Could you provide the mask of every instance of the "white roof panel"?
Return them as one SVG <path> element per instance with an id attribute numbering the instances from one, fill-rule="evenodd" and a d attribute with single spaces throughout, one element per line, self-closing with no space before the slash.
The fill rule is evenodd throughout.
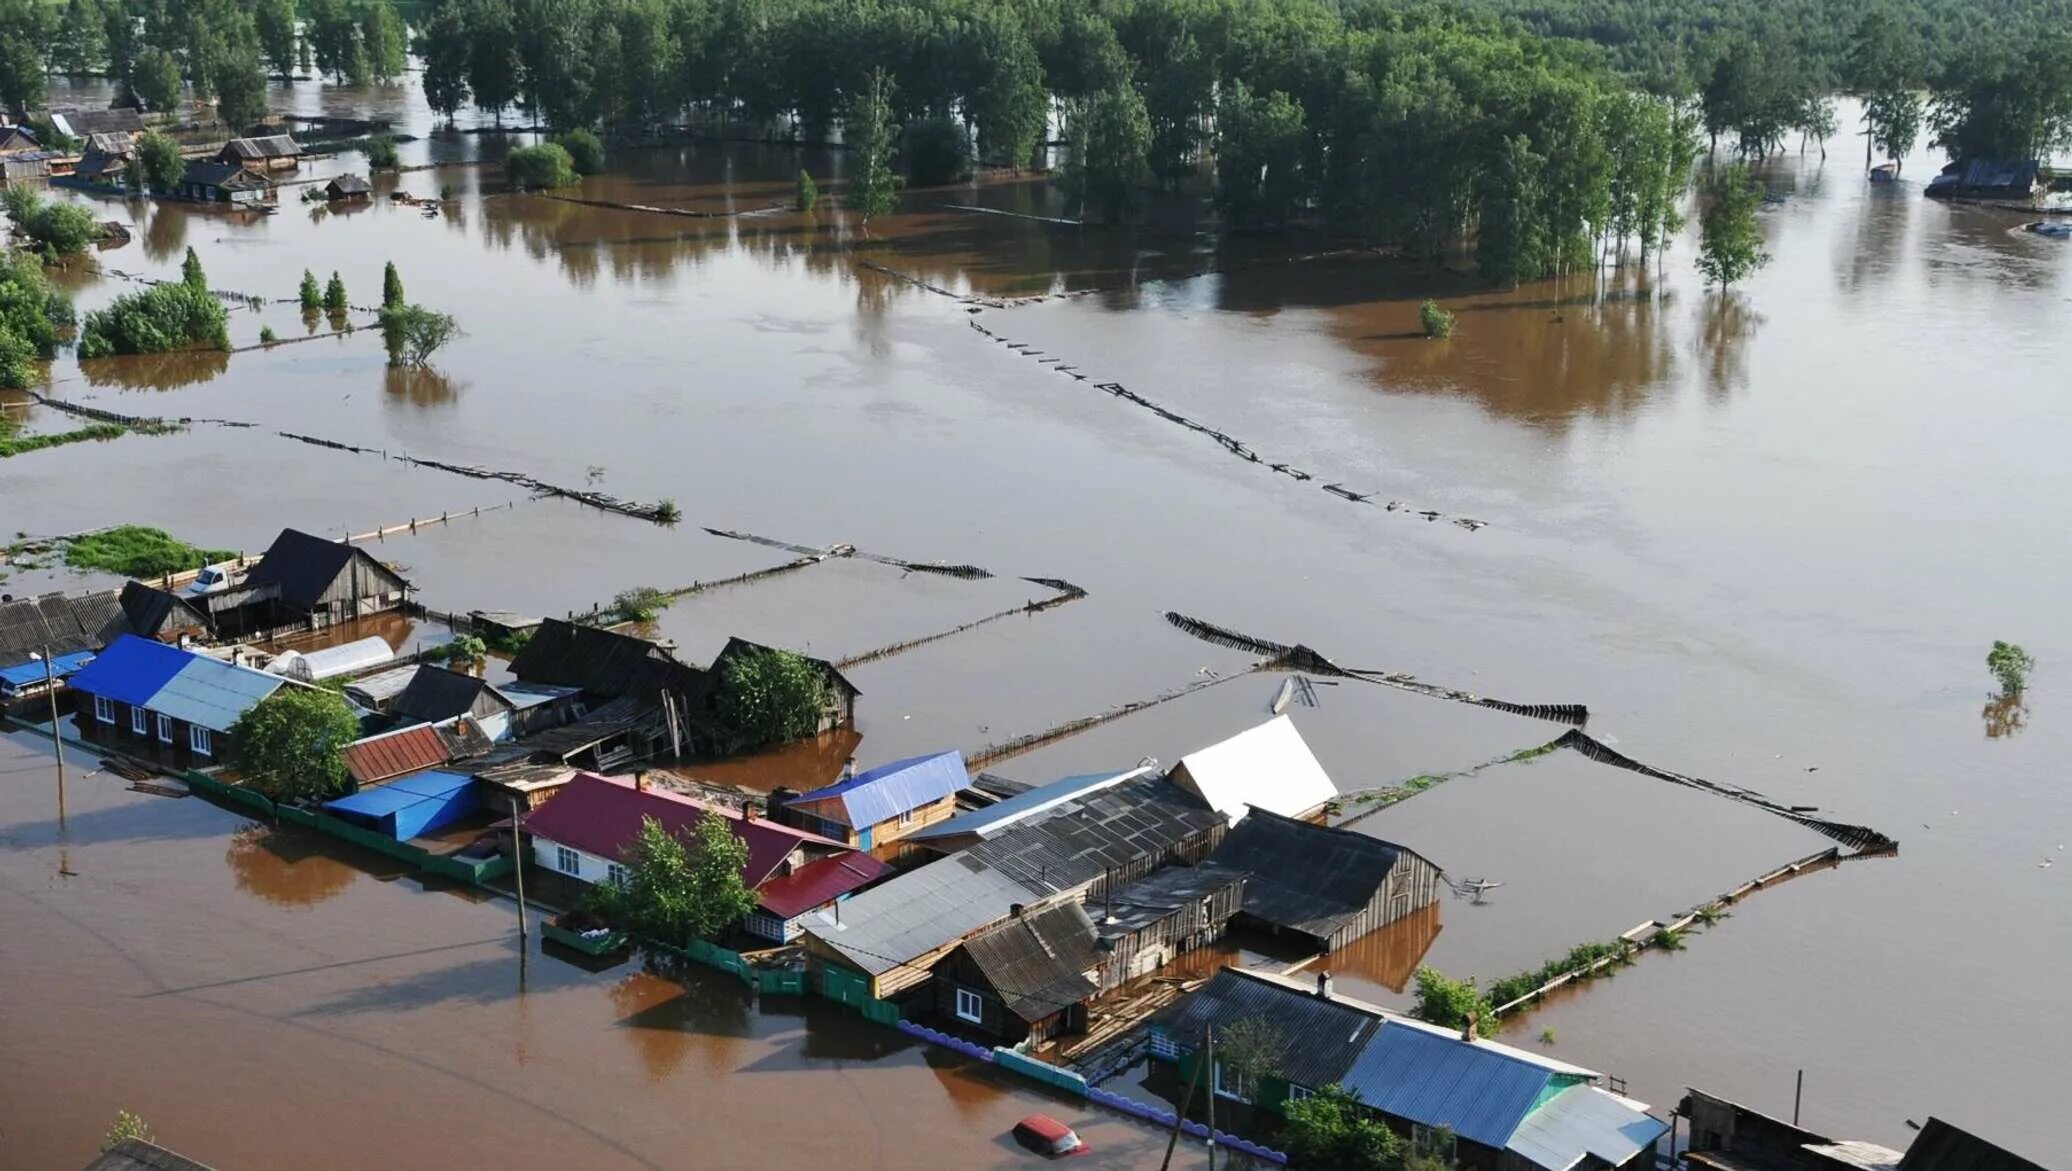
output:
<path id="1" fill-rule="evenodd" d="M 1253 805 L 1285 816 L 1299 817 L 1338 796 L 1337 789 L 1288 716 L 1282 715 L 1223 741 L 1184 756 L 1173 771 L 1172 780 L 1196 794 L 1235 824 Z"/>

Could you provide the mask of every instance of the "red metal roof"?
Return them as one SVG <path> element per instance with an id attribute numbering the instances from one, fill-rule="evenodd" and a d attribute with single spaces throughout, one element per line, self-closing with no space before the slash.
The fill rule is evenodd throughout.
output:
<path id="1" fill-rule="evenodd" d="M 525 829 L 534 836 L 608 859 L 618 859 L 636 841 L 643 817 L 654 817 L 671 833 L 687 837 L 708 811 L 724 818 L 735 835 L 748 845 L 749 855 L 742 878 L 750 888 L 759 888 L 794 850 L 805 844 L 832 850 L 847 850 L 840 843 L 759 817 L 744 818 L 740 814 L 681 795 L 654 790 L 636 790 L 631 784 L 591 773 L 579 773 L 541 806 L 526 817 Z"/>
<path id="2" fill-rule="evenodd" d="M 356 781 L 364 786 L 448 763 L 448 750 L 435 728 L 426 724 L 360 741 L 347 746 L 343 752 L 347 768 Z"/>
<path id="3" fill-rule="evenodd" d="M 771 879 L 758 889 L 762 909 L 781 919 L 790 919 L 831 902 L 843 895 L 852 893 L 890 873 L 891 867 L 868 854 L 858 852 L 830 856 L 808 864 L 789 875 Z"/>

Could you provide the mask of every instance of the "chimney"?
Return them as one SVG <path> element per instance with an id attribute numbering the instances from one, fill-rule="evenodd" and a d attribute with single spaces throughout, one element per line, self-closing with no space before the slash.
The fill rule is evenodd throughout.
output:
<path id="1" fill-rule="evenodd" d="M 1462 1031 L 1461 1040 L 1468 1043 L 1472 1043 L 1477 1039 L 1478 1029 L 1478 1014 L 1469 1011 L 1466 1015 Z"/>
<path id="2" fill-rule="evenodd" d="M 1321 971 L 1317 974 L 1316 987 L 1316 995 L 1319 999 L 1328 1001 L 1332 998 L 1333 983 L 1331 973 L 1327 971 Z"/>
<path id="3" fill-rule="evenodd" d="M 1011 917 L 1019 919 L 1023 916 L 1025 909 L 1025 905 L 1020 903 L 1013 903 L 1010 908 Z"/>
<path id="4" fill-rule="evenodd" d="M 756 820 L 758 813 L 755 803 L 751 801 L 743 801 L 740 812 L 740 818 L 744 823 Z"/>
<path id="5" fill-rule="evenodd" d="M 634 774 L 634 787 L 636 791 L 643 792 L 647 791 L 646 769 L 637 769 Z"/>

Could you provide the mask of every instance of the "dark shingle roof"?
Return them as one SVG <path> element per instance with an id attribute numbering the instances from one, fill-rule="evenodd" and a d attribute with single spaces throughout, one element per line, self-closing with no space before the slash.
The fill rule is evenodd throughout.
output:
<path id="1" fill-rule="evenodd" d="M 1092 995 L 1098 989 L 1085 971 L 1099 962 L 1094 950 L 1095 928 L 1080 903 L 1066 902 L 1019 915 L 966 941 L 963 947 L 1011 1013 L 1026 1022 L 1038 1022 Z"/>
<path id="2" fill-rule="evenodd" d="M 141 114 L 136 108 L 126 107 L 62 111 L 62 117 L 74 136 L 83 137 L 95 134 L 119 132 L 141 132 L 146 128 Z"/>
<path id="3" fill-rule="evenodd" d="M 327 190 L 342 195 L 362 195 L 371 193 L 371 185 L 366 178 L 352 174 L 343 174 L 333 178 L 327 185 Z"/>
<path id="4" fill-rule="evenodd" d="M 1246 913 L 1273 925 L 1328 939 L 1347 919 L 1359 914 L 1382 888 L 1404 848 L 1354 831 L 1328 828 L 1254 808 L 1228 835 L 1212 857 L 1219 864 L 1249 873 L 1243 908 Z"/>
<path id="5" fill-rule="evenodd" d="M 1204 803 L 1160 777 L 1143 777 L 1060 805 L 1053 816 L 1014 829 L 970 848 L 965 854 L 1009 875 L 1038 895 L 1084 887 L 1111 871 L 1152 856 L 1162 855 L 1190 837 L 1221 824 L 1224 818 Z"/>
<path id="6" fill-rule="evenodd" d="M 202 160 L 192 160 L 187 163 L 183 176 L 183 183 L 230 188 L 249 188 L 267 186 L 266 180 L 236 163 L 224 163 Z"/>
<path id="7" fill-rule="evenodd" d="M 2045 1171 L 2040 1165 L 1968 1133 L 1937 1118 L 1931 1116 L 1900 1162 L 1900 1171 Z"/>
<path id="8" fill-rule="evenodd" d="M 144 1140 L 129 1138 L 103 1153 L 86 1167 L 83 1171 L 212 1171 L 207 1166 Z"/>
<path id="9" fill-rule="evenodd" d="M 427 663 L 420 668 L 393 703 L 394 714 L 416 720 L 435 723 L 457 716 L 476 714 L 477 701 L 486 693 L 492 699 L 486 708 L 509 710 L 513 705 L 483 679 Z"/>
<path id="10" fill-rule="evenodd" d="M 246 588 L 277 586 L 280 600 L 301 610 L 313 608 L 333 582 L 359 557 L 366 571 L 394 582 L 393 589 L 402 589 L 407 585 L 402 578 L 357 547 L 284 528 L 246 580 Z M 369 589 L 367 593 L 390 591 Z"/>
<path id="11" fill-rule="evenodd" d="M 56 592 L 0 604 L 0 666 L 26 660 L 30 651 L 42 652 L 46 647 L 54 654 L 101 649 L 129 629 L 116 591 L 112 589 L 73 597 Z"/>
<path id="12" fill-rule="evenodd" d="M 1158 871 L 1142 879 L 1117 889 L 1097 906 L 1102 916 L 1098 928 L 1101 937 L 1108 941 L 1133 934 L 1186 907 L 1234 886 L 1243 886 L 1249 877 L 1244 873 L 1208 861 L 1193 867 L 1177 866 Z"/>
<path id="13" fill-rule="evenodd" d="M 165 631 L 208 627 L 208 617 L 184 599 L 170 592 L 132 580 L 123 587 L 119 596 L 119 603 L 133 633 L 149 638 L 155 638 Z"/>
<path id="14" fill-rule="evenodd" d="M 1153 1023 L 1184 1048 L 1199 1049 L 1206 1029 L 1213 1027 L 1220 1037 L 1242 1021 L 1265 1042 L 1267 1070 L 1287 1081 L 1314 1089 L 1341 1081 L 1383 1022 L 1381 1015 L 1335 1000 L 1330 1000 L 1231 968 L 1223 968 L 1206 985 L 1154 1017 Z"/>
<path id="15" fill-rule="evenodd" d="M 299 157 L 304 151 L 288 134 L 233 139 L 227 143 L 220 155 L 243 160 L 258 160 Z"/>
<path id="16" fill-rule="evenodd" d="M 706 673 L 677 660 L 669 650 L 652 641 L 599 628 L 549 618 L 541 624 L 510 666 L 513 674 L 524 681 L 580 687 L 598 697 L 611 698 L 630 695 L 650 697 L 664 690 L 680 693 L 702 693 L 707 686 Z"/>

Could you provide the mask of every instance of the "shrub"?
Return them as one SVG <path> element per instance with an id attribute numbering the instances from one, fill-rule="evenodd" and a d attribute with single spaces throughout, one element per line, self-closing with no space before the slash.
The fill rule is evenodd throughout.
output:
<path id="1" fill-rule="evenodd" d="M 425 367 L 432 355 L 459 333 L 456 320 L 450 315 L 413 305 L 398 305 L 381 309 L 379 322 L 391 366 Z"/>
<path id="2" fill-rule="evenodd" d="M 942 186 L 964 182 L 972 176 L 972 163 L 969 142 L 962 125 L 955 118 L 940 117 L 920 120 L 905 127 L 902 144 L 910 185 L 920 187 Z"/>
<path id="3" fill-rule="evenodd" d="M 323 299 L 323 307 L 330 313 L 343 313 L 350 308 L 347 290 L 339 274 L 335 270 L 325 288 Z"/>
<path id="4" fill-rule="evenodd" d="M 100 236 L 100 226 L 89 209 L 77 204 L 42 199 L 29 187 L 8 187 L 5 197 L 6 213 L 19 230 L 49 257 L 82 252 Z"/>
<path id="5" fill-rule="evenodd" d="M 26 386 L 35 377 L 34 361 L 54 355 L 60 331 L 73 325 L 76 319 L 70 300 L 47 281 L 39 263 L 27 255 L 0 253 L 0 387 L 16 389 Z"/>
<path id="6" fill-rule="evenodd" d="M 672 498 L 664 498 L 657 503 L 655 510 L 656 520 L 664 524 L 673 524 L 681 519 L 681 512 L 679 507 Z"/>
<path id="7" fill-rule="evenodd" d="M 605 169 L 605 157 L 603 145 L 596 134 L 586 129 L 575 129 L 556 138 L 554 142 L 562 147 L 570 158 L 572 167 L 577 174 L 587 176 L 602 173 Z"/>
<path id="8" fill-rule="evenodd" d="M 721 720 L 750 743 L 760 745 L 794 740 L 817 732 L 827 701 L 827 682 L 817 665 L 798 653 L 770 648 L 756 648 L 743 653 L 726 662 L 715 704 Z"/>
<path id="9" fill-rule="evenodd" d="M 157 285 L 118 298 L 106 308 L 88 313 L 82 328 L 78 351 L 81 358 L 95 358 L 123 354 L 159 353 L 203 344 L 225 351 L 230 350 L 225 309 L 216 298 L 185 283 Z"/>
<path id="10" fill-rule="evenodd" d="M 361 151 L 366 159 L 369 167 L 374 170 L 391 170 L 399 167 L 399 158 L 397 148 L 393 140 L 386 136 L 369 138 L 361 147 Z"/>
<path id="11" fill-rule="evenodd" d="M 486 655 L 490 645 L 482 638 L 474 635 L 458 635 L 452 642 L 425 652 L 426 660 L 442 660 L 448 662 L 480 662 Z"/>
<path id="12" fill-rule="evenodd" d="M 1498 1022 L 1489 1000 L 1482 996 L 1474 979 L 1456 980 L 1433 968 L 1420 967 L 1415 974 L 1417 995 L 1411 1014 L 1418 1019 L 1449 1028 L 1463 1028 L 1470 1014 L 1474 1014 L 1478 1033 L 1483 1036 L 1495 1035 Z"/>
<path id="13" fill-rule="evenodd" d="M 812 212 L 818 200 L 819 194 L 817 186 L 809 173 L 802 169 L 798 173 L 796 189 L 796 200 L 798 209 L 802 212 Z"/>
<path id="14" fill-rule="evenodd" d="M 624 591 L 615 596 L 613 604 L 616 611 L 623 619 L 636 622 L 652 622 L 658 615 L 660 610 L 668 605 L 671 599 L 668 594 L 658 588 L 643 586 Z"/>
<path id="15" fill-rule="evenodd" d="M 322 291 L 316 278 L 310 270 L 305 269 L 299 288 L 299 298 L 301 306 L 305 311 L 313 312 L 321 308 L 323 302 Z"/>
<path id="16" fill-rule="evenodd" d="M 2003 697 L 2019 696 L 2025 690 L 2027 674 L 2034 668 L 2035 660 L 2018 644 L 1996 640 L 1985 659 L 1988 668 L 1998 682 Z"/>
<path id="17" fill-rule="evenodd" d="M 152 1143 L 154 1136 L 148 1125 L 137 1115 L 127 1110 L 120 1110 L 104 1137 L 101 1151 L 107 1152 L 126 1141 L 135 1140 Z"/>
<path id="18" fill-rule="evenodd" d="M 186 250 L 182 268 L 182 279 L 185 284 L 199 291 L 208 292 L 208 286 L 205 270 L 193 248 L 189 246 Z"/>
<path id="19" fill-rule="evenodd" d="M 555 142 L 512 150 L 506 158 L 505 170 L 507 179 L 513 188 L 519 190 L 544 189 L 569 185 L 579 181 L 573 161 L 565 148 Z"/>
<path id="20" fill-rule="evenodd" d="M 1450 337 L 1454 323 L 1454 315 L 1440 307 L 1436 301 L 1428 299 L 1421 303 L 1419 310 L 1420 322 L 1426 338 L 1444 339 Z"/>
<path id="21" fill-rule="evenodd" d="M 260 342 L 265 345 L 271 345 L 279 341 L 278 336 L 271 326 L 263 326 L 260 335 Z"/>
<path id="22" fill-rule="evenodd" d="M 65 546 L 65 562 L 69 568 L 113 573 L 132 578 L 147 579 L 190 570 L 237 557 L 236 551 L 203 549 L 178 540 L 162 530 L 140 525 L 123 525 L 72 540 Z"/>
<path id="23" fill-rule="evenodd" d="M 391 261 L 386 264 L 384 274 L 382 306 L 386 308 L 400 307 L 406 303 L 404 288 L 395 264 Z"/>

